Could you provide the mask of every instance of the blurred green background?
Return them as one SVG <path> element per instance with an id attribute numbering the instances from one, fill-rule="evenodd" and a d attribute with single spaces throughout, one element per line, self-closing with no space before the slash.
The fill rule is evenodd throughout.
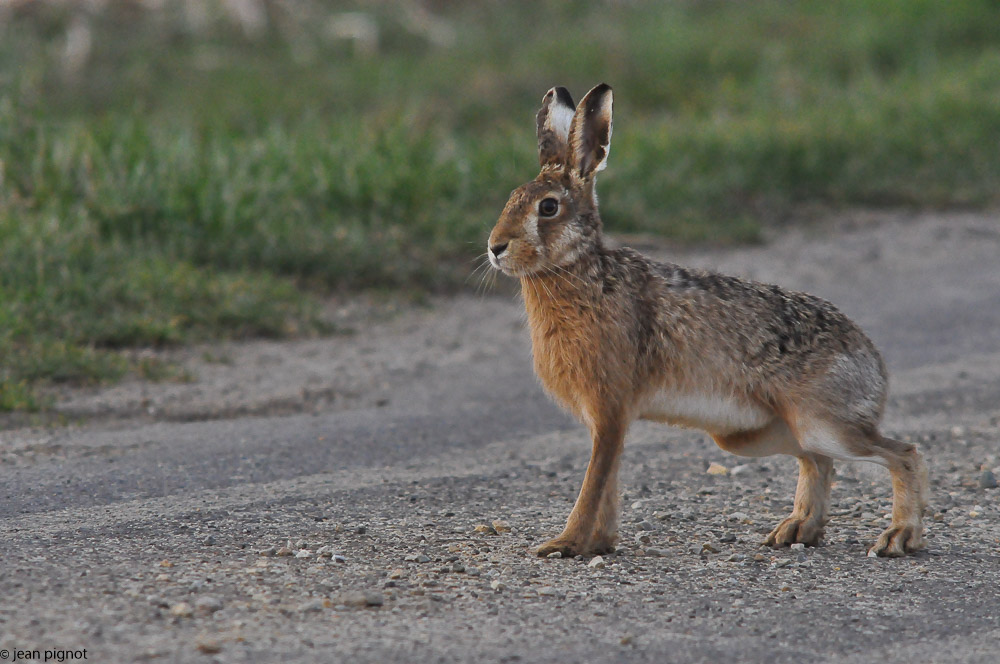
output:
<path id="1" fill-rule="evenodd" d="M 615 134 L 610 163 L 600 184 L 604 221 L 610 232 L 654 234 L 687 242 L 755 242 L 765 226 L 792 218 L 802 206 L 985 207 L 1000 200 L 1000 4 L 994 0 L 772 1 L 409 2 L 276 0 L 14 1 L 0 4 L 0 410 L 44 408 L 38 389 L 50 383 L 111 381 L 132 370 L 153 378 L 170 373 L 126 350 L 209 339 L 324 333 L 317 302 L 328 293 L 375 288 L 442 289 L 461 288 L 510 189 L 535 175 L 533 114 L 548 87 L 566 84 L 577 97 L 602 80 L 616 88 Z"/>

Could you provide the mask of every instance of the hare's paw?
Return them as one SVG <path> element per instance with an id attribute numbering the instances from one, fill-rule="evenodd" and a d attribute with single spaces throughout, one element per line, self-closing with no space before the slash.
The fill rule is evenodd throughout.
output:
<path id="1" fill-rule="evenodd" d="M 567 558 L 586 553 L 585 548 L 579 541 L 574 538 L 563 535 L 550 540 L 538 547 L 536 554 L 540 557 L 545 557 L 557 552 L 561 553 L 563 558 Z"/>
<path id="2" fill-rule="evenodd" d="M 909 525 L 893 525 L 886 529 L 880 536 L 873 547 L 869 551 L 869 555 L 874 554 L 881 557 L 899 557 L 925 548 L 926 542 L 923 536 L 923 527 L 919 523 Z"/>
<path id="3" fill-rule="evenodd" d="M 774 528 L 765 540 L 764 544 L 773 548 L 781 548 L 796 543 L 802 543 L 808 546 L 818 546 L 822 539 L 824 531 L 823 524 L 814 519 L 800 517 L 793 515 L 784 520 Z"/>
<path id="4" fill-rule="evenodd" d="M 617 535 L 611 535 L 609 536 L 595 536 L 592 540 L 587 548 L 586 554 L 600 555 L 604 555 L 612 553 L 616 551 L 616 547 Z"/>

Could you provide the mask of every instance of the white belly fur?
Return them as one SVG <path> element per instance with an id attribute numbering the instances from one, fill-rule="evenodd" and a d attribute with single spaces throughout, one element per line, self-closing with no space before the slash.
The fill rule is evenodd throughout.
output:
<path id="1" fill-rule="evenodd" d="M 733 397 L 714 394 L 680 393 L 665 390 L 661 390 L 646 397 L 640 406 L 640 418 L 664 422 L 669 424 L 705 430 L 710 433 L 725 434 L 754 430 L 764 426 L 774 418 L 774 414 L 759 406 L 743 403 Z"/>

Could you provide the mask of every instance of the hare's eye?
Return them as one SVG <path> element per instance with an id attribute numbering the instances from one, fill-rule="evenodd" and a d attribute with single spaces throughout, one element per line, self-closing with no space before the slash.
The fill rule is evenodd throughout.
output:
<path id="1" fill-rule="evenodd" d="M 554 216 L 558 211 L 558 202 L 555 198 L 546 198 L 540 201 L 538 209 L 541 216 L 548 217 Z"/>

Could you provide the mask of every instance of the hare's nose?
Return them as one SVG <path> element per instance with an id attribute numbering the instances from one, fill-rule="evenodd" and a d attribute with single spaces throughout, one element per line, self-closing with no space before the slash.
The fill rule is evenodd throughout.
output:
<path id="1" fill-rule="evenodd" d="M 509 242 L 503 242 L 505 243 L 500 243 L 490 246 L 490 250 L 494 257 L 499 258 L 502 253 L 507 249 Z"/>

